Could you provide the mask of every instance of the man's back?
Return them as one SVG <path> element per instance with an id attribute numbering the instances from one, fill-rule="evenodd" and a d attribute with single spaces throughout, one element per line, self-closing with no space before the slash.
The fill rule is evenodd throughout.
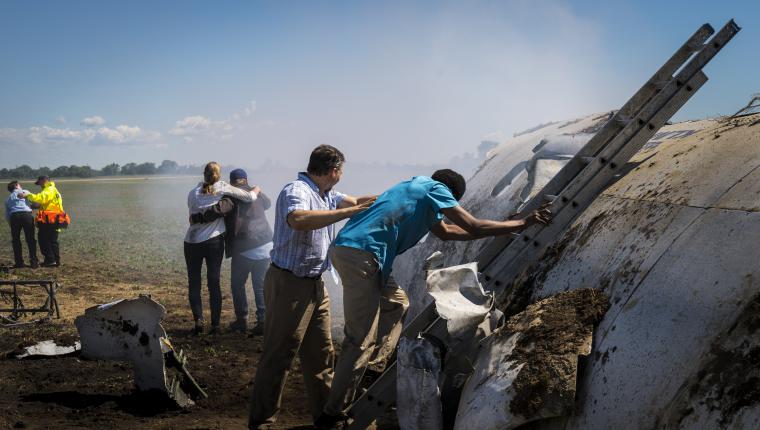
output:
<path id="1" fill-rule="evenodd" d="M 417 176 L 410 180 L 399 183 L 382 194 L 369 209 L 352 217 L 338 235 L 334 243 L 337 246 L 345 246 L 373 252 L 376 256 L 385 276 L 389 274 L 395 257 L 413 246 L 430 231 L 431 226 L 442 220 L 441 209 L 457 206 L 458 203 L 448 188 L 442 183 L 425 176 Z"/>

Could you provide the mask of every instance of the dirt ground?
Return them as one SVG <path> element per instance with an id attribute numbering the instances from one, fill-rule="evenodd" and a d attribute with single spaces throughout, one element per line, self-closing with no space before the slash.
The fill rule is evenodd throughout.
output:
<path id="1" fill-rule="evenodd" d="M 193 322 L 184 295 L 147 290 L 139 285 L 114 283 L 104 288 L 103 280 L 83 279 L 80 268 L 75 265 L 65 265 L 59 269 L 19 270 L 5 278 L 57 278 L 61 285 L 58 296 L 63 318 L 52 322 L 28 327 L 0 329 L 0 351 L 8 352 L 41 340 L 52 339 L 67 345 L 77 338 L 72 320 L 87 307 L 122 297 L 130 297 L 145 292 L 166 306 L 168 311 L 164 326 L 174 345 L 188 353 L 190 371 L 209 394 L 209 398 L 198 402 L 196 406 L 186 411 L 157 411 L 138 394 L 133 392 L 133 376 L 129 363 L 83 360 L 76 358 L 33 360 L 3 359 L 0 363 L 0 425 L 9 428 L 118 428 L 203 429 L 232 429 L 245 427 L 252 379 L 261 350 L 261 338 L 237 333 L 226 333 L 197 337 L 188 332 Z M 309 427 L 310 422 L 304 388 L 297 368 L 292 372 L 285 390 L 279 425 L 283 428 Z M 224 319 L 229 322 L 232 318 L 226 305 Z M 227 291 L 225 301 L 229 305 L 231 300 Z"/>
<path id="2" fill-rule="evenodd" d="M 62 317 L 45 324 L 20 328 L 0 328 L 0 355 L 46 339 L 69 342 L 77 338 L 73 320 L 89 306 L 148 293 L 166 307 L 168 314 L 163 324 L 174 346 L 188 352 L 188 369 L 210 395 L 188 411 L 155 411 L 150 402 L 133 393 L 133 375 L 128 363 L 87 361 L 74 358 L 39 360 L 0 359 L 0 428 L 68 428 L 230 429 L 245 428 L 252 379 L 262 348 L 262 338 L 225 332 L 219 335 L 196 337 L 191 334 L 192 320 L 187 300 L 185 266 L 182 254 L 182 239 L 186 225 L 186 194 L 197 178 L 180 178 L 163 180 L 99 181 L 67 182 L 59 184 L 66 209 L 72 214 L 73 224 L 60 238 L 63 266 L 59 268 L 22 269 L 0 274 L 0 279 L 56 279 L 61 285 L 58 296 Z M 278 427 L 295 428 L 311 425 L 304 388 L 297 361 L 285 389 Z M 223 310 L 222 323 L 224 327 L 233 319 L 229 280 L 229 260 L 225 260 L 222 271 Z M 0 224 L 0 265 L 13 263 L 7 223 Z M 204 309 L 208 316 L 207 292 L 203 292 Z M 32 305 L 34 296 L 27 296 L 27 304 Z"/>

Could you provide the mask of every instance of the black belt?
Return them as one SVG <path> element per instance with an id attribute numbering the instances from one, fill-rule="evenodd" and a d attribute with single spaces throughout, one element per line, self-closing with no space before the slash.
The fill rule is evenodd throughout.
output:
<path id="1" fill-rule="evenodd" d="M 288 269 L 284 268 L 281 267 L 272 262 L 271 266 L 275 268 L 286 272 L 294 276 L 301 278 L 309 279 L 314 280 L 320 280 L 322 274 L 314 276 L 301 276 L 297 275 L 292 271 Z"/>

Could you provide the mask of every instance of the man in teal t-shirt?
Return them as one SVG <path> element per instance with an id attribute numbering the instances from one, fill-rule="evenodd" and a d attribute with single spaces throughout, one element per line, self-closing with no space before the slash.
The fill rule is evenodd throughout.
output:
<path id="1" fill-rule="evenodd" d="M 344 419 L 343 411 L 351 400 L 369 362 L 381 367 L 393 351 L 401 331 L 401 323 L 409 301 L 390 275 L 395 257 L 412 247 L 429 232 L 444 240 L 468 240 L 517 232 L 536 222 L 547 223 L 551 214 L 542 208 L 521 220 L 496 221 L 477 219 L 458 204 L 466 189 L 466 182 L 462 176 L 449 169 L 435 171 L 432 177 L 419 176 L 397 184 L 378 197 L 370 208 L 352 217 L 335 239 L 329 253 L 330 259 L 342 279 L 344 295 L 345 337 L 335 371 L 330 394 L 322 417 L 316 422 L 319 428 L 329 428 Z M 442 222 L 445 215 L 453 224 Z M 375 339 L 380 340 L 375 348 Z"/>

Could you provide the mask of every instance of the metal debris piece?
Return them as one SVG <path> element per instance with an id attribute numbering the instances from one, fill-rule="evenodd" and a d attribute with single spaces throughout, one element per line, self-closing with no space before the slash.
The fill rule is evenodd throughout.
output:
<path id="1" fill-rule="evenodd" d="M 493 308 L 494 299 L 492 293 L 485 292 L 478 278 L 477 263 L 466 264 L 429 271 L 427 279 L 428 294 L 433 297 L 437 314 L 446 321 L 447 335 L 446 344 L 449 349 L 456 350 L 459 345 L 475 343 L 484 337 L 479 331 L 490 334 L 491 320 L 497 321 L 502 316 L 501 312 Z"/>
<path id="2" fill-rule="evenodd" d="M 208 397 L 190 374 L 186 366 L 186 358 L 182 351 L 176 352 L 160 323 L 166 314 L 166 308 L 148 296 L 142 295 L 135 299 L 126 299 L 88 308 L 83 315 L 76 318 L 75 324 L 79 332 L 82 344 L 82 357 L 90 359 L 127 360 L 134 364 L 135 380 L 138 390 L 143 391 L 155 390 L 166 393 L 171 400 L 181 407 L 188 407 L 194 404 L 193 400 Z"/>
<path id="3" fill-rule="evenodd" d="M 10 304 L 10 307 L 0 307 L 0 326 L 7 327 L 20 326 L 48 320 L 54 317 L 60 319 L 60 313 L 56 296 L 56 290 L 59 288 L 59 284 L 53 280 L 0 280 L 0 302 Z M 21 291 L 30 291 L 36 289 L 43 289 L 45 297 L 44 303 L 38 306 L 26 306 L 21 296 Z M 23 318 L 29 314 L 37 314 L 39 313 L 46 313 L 44 317 L 33 320 L 23 320 Z"/>
<path id="4" fill-rule="evenodd" d="M 760 93 L 754 93 L 749 103 L 737 111 L 737 112 L 730 116 L 730 118 L 733 118 L 760 113 Z"/>
<path id="5" fill-rule="evenodd" d="M 424 430 L 443 429 L 443 413 L 442 409 L 440 383 L 443 360 L 443 351 L 440 345 L 433 339 L 420 336 L 414 339 L 402 337 L 399 341 L 397 355 L 397 415 L 400 428 L 406 430 Z"/>
<path id="6" fill-rule="evenodd" d="M 46 340 L 37 343 L 37 344 L 24 348 L 23 352 L 14 356 L 18 359 L 40 358 L 63 357 L 77 355 L 81 349 L 81 344 L 78 340 L 73 345 L 65 346 L 57 345 L 55 341 L 51 340 Z"/>

